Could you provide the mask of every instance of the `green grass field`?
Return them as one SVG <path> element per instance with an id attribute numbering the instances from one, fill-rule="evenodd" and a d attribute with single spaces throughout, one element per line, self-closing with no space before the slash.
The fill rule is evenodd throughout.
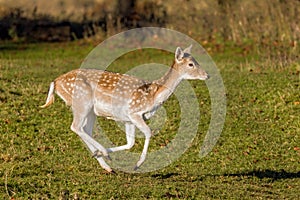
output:
<path id="1" fill-rule="evenodd" d="M 227 91 L 227 114 L 224 129 L 217 144 L 209 155 L 203 158 L 199 158 L 199 150 L 209 124 L 210 114 L 210 98 L 204 82 L 191 81 L 199 100 L 201 115 L 197 136 L 188 150 L 178 160 L 167 167 L 157 171 L 147 173 L 133 174 L 118 171 L 114 174 L 107 174 L 92 157 L 77 135 L 70 130 L 72 115 L 70 110 L 58 97 L 52 106 L 45 109 L 39 108 L 45 101 L 50 82 L 58 76 L 72 69 L 79 68 L 82 61 L 94 45 L 79 42 L 58 44 L 1 44 L 0 49 L 0 192 L 0 199 L 153 199 L 291 199 L 300 199 L 300 122 L 299 63 L 284 67 L 276 67 L 277 63 L 265 62 L 255 56 L 250 61 L 242 55 L 232 53 L 212 55 L 220 70 Z M 175 97 L 171 97 L 165 104 L 174 115 L 160 133 L 152 138 L 149 152 L 158 149 L 173 138 L 178 123 Z M 172 64 L 172 55 L 162 55 L 156 52 L 138 52 L 139 56 L 126 56 L 114 63 L 112 69 L 119 72 L 143 62 L 145 56 L 148 60 Z M 116 144 L 125 144 L 125 135 L 113 121 L 99 118 L 99 122 L 106 132 L 111 132 L 110 139 Z M 137 138 L 136 144 L 131 151 L 140 152 L 143 144 L 143 138 Z"/>

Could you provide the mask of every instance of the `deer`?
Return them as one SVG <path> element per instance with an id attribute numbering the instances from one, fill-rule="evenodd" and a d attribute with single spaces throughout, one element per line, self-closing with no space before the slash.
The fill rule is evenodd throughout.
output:
<path id="1" fill-rule="evenodd" d="M 73 113 L 73 120 L 71 126 L 71 130 L 77 134 L 86 145 L 92 154 L 92 155 L 107 172 L 113 172 L 112 168 L 106 163 L 105 159 L 111 160 L 109 154 L 113 152 L 131 149 L 134 145 L 135 141 L 135 128 L 139 129 L 144 135 L 144 144 L 142 152 L 133 170 L 137 170 L 145 161 L 152 132 L 146 121 L 154 115 L 156 111 L 170 96 L 182 80 L 206 80 L 210 77 L 191 54 L 192 45 L 188 46 L 184 51 L 181 47 L 177 47 L 175 51 L 175 58 L 172 65 L 169 69 L 160 79 L 152 81 L 147 81 L 130 75 L 117 73 L 98 69 L 76 69 L 60 76 L 50 83 L 47 99 L 45 104 L 40 107 L 44 108 L 50 106 L 54 101 L 54 92 L 65 102 L 67 106 L 70 106 Z M 92 135 L 95 121 L 97 116 L 103 117 L 124 123 L 127 144 L 110 148 L 106 148 L 94 139 Z"/>

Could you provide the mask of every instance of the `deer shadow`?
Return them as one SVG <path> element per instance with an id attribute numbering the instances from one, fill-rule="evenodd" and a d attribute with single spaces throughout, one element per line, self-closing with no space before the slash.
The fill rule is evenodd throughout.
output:
<path id="1" fill-rule="evenodd" d="M 216 174 L 208 175 L 203 175 L 197 178 L 196 177 L 197 181 L 202 181 L 206 178 L 204 177 L 219 177 L 223 176 L 232 177 L 247 177 L 251 178 L 252 177 L 256 177 L 260 179 L 264 179 L 267 178 L 272 180 L 270 181 L 275 181 L 283 179 L 289 179 L 300 178 L 300 171 L 298 172 L 288 172 L 284 170 L 276 171 L 267 169 L 265 170 L 255 170 L 247 172 L 235 173 Z M 166 174 L 155 174 L 150 177 L 156 178 L 165 179 L 167 179 L 172 178 L 181 175 L 178 173 L 168 173 Z"/>
<path id="2" fill-rule="evenodd" d="M 298 172 L 288 172 L 283 169 L 279 171 L 275 171 L 267 169 L 265 170 L 254 170 L 249 172 L 241 173 L 224 174 L 223 176 L 236 177 L 246 176 L 249 177 L 256 177 L 260 179 L 268 178 L 273 180 L 274 181 L 275 181 L 283 179 L 287 179 L 300 178 L 300 171 Z"/>

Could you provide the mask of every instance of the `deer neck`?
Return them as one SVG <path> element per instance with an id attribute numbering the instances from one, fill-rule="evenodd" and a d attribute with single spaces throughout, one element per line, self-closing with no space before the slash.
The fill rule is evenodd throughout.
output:
<path id="1" fill-rule="evenodd" d="M 180 75 L 176 69 L 177 65 L 175 62 L 174 63 L 170 69 L 168 70 L 164 76 L 157 80 L 153 81 L 153 84 L 155 84 L 157 88 L 157 90 L 155 94 L 155 102 L 159 104 L 160 104 L 167 100 L 169 97 L 174 91 L 178 85 L 182 80 L 182 76 Z"/>

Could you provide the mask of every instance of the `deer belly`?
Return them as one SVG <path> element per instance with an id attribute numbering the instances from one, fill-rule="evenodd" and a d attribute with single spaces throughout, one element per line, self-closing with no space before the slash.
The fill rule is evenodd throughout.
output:
<path id="1" fill-rule="evenodd" d="M 107 102 L 99 100 L 94 103 L 94 111 L 97 116 L 101 116 L 105 117 L 109 119 L 112 119 L 116 121 L 129 121 L 129 119 L 126 114 L 126 108 L 127 106 L 116 105 L 116 103 L 112 101 Z"/>

